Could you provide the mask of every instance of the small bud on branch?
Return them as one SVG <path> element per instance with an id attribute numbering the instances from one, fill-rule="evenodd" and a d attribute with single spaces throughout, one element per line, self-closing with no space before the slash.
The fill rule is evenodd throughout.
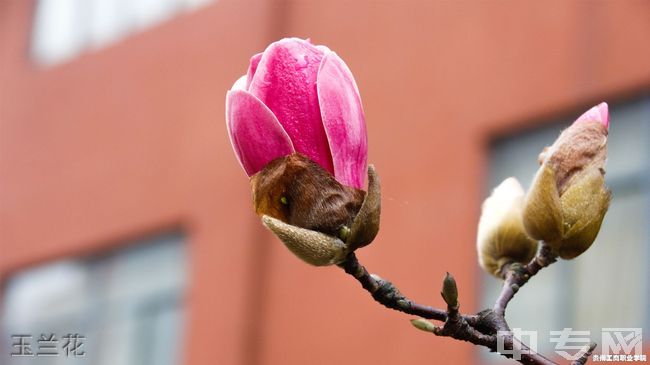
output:
<path id="1" fill-rule="evenodd" d="M 419 318 L 417 319 L 413 319 L 411 320 L 411 324 L 416 328 L 423 331 L 433 333 L 435 329 L 436 328 L 434 324 L 425 319 Z"/>
<path id="2" fill-rule="evenodd" d="M 458 300 L 458 291 L 456 282 L 452 275 L 447 272 L 444 279 L 442 288 L 441 295 L 449 308 L 458 309 L 459 305 Z"/>

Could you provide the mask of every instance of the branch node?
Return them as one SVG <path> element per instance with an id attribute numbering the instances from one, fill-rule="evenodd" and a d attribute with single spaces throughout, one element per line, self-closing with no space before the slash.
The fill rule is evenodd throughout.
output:
<path id="1" fill-rule="evenodd" d="M 511 288 L 514 293 L 518 292 L 518 291 L 520 288 L 520 286 L 516 284 L 512 284 L 511 287 Z"/>

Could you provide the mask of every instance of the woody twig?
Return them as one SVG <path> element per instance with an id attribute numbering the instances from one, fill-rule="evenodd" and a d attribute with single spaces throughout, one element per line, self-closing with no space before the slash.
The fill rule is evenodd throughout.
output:
<path id="1" fill-rule="evenodd" d="M 559 365 L 557 363 L 536 352 L 513 336 L 505 316 L 505 309 L 517 291 L 542 269 L 556 261 L 556 257 L 547 245 L 543 244 L 540 251 L 527 265 L 509 264 L 504 266 L 504 283 L 503 288 L 493 307 L 472 315 L 461 314 L 457 285 L 453 277 L 448 273 L 443 281 L 442 296 L 448 307 L 444 310 L 417 303 L 403 295 L 393 283 L 368 272 L 352 252 L 339 266 L 352 276 L 372 295 L 373 299 L 388 308 L 420 317 L 411 321 L 416 328 L 443 337 L 447 337 L 485 347 L 494 352 L 499 352 L 505 357 L 514 359 L 523 364 L 534 365 Z M 570 365 L 585 365 L 596 344 L 592 345 L 583 351 L 583 355 Z M 441 321 L 442 325 L 435 325 L 428 320 Z"/>
<path id="2" fill-rule="evenodd" d="M 524 265 L 517 263 L 506 264 L 502 270 L 504 281 L 501 292 L 496 301 L 493 309 L 495 313 L 501 316 L 505 316 L 505 311 L 508 304 L 521 287 L 525 285 L 528 281 L 542 269 L 557 261 L 557 255 L 553 253 L 550 247 L 546 243 L 542 242 L 540 251 L 528 264 Z"/>

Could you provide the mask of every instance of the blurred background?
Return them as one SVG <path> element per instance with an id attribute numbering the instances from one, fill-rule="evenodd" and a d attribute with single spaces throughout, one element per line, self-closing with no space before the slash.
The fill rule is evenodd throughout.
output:
<path id="1" fill-rule="evenodd" d="M 591 332 L 589 337 L 600 344 L 602 327 L 642 328 L 650 344 L 650 65 L 650 1 L 428 1 L 406 0 L 319 1 L 261 0 L 1 0 L 0 5 L 0 359 L 0 364 L 244 364 L 498 364 L 501 358 L 471 345 L 414 331 L 409 316 L 382 308 L 353 280 L 336 267 L 313 268 L 298 260 L 264 229 L 251 209 L 249 181 L 237 162 L 227 136 L 224 117 L 225 93 L 246 70 L 251 56 L 285 35 L 306 38 L 335 50 L 351 67 L 361 92 L 369 130 L 370 160 L 382 178 L 383 197 L 382 228 L 374 243 L 357 254 L 368 269 L 396 283 L 404 293 L 418 301 L 442 307 L 439 291 L 444 272 L 451 271 L 459 283 L 461 310 L 472 313 L 493 304 L 500 282 L 481 272 L 476 263 L 475 236 L 481 202 L 502 179 L 515 175 L 527 187 L 537 167 L 537 154 L 580 114 L 601 101 L 610 102 L 611 122 L 607 178 L 615 196 L 598 239 L 590 250 L 573 261 L 563 261 L 543 271 L 516 297 L 508 311 L 511 326 L 539 332 L 539 349 L 554 354 L 548 331 L 566 328 Z M 79 335 L 82 346 L 73 347 L 70 335 Z M 34 356 L 11 356 L 28 349 Z"/>

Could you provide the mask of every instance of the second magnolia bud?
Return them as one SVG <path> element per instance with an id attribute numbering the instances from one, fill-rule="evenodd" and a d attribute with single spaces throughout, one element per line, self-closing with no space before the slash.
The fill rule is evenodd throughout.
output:
<path id="1" fill-rule="evenodd" d="M 500 277 L 502 268 L 505 264 L 513 262 L 526 263 L 532 259 L 537 251 L 537 242 L 526 235 L 522 220 L 522 213 L 525 193 L 521 185 L 516 179 L 511 177 L 502 182 L 483 203 L 482 212 L 479 222 L 477 240 L 477 247 L 480 266 L 490 274 Z"/>
<path id="2" fill-rule="evenodd" d="M 607 141 L 609 117 L 607 104 L 602 103 L 584 114 L 560 135 L 553 145 L 543 151 L 540 157 L 541 166 L 536 175 L 526 198 L 523 214 L 523 221 L 529 235 L 536 239 L 546 241 L 557 255 L 564 259 L 572 259 L 586 251 L 593 243 L 599 231 L 611 199 L 611 193 L 605 184 L 604 176 L 607 151 Z"/>

